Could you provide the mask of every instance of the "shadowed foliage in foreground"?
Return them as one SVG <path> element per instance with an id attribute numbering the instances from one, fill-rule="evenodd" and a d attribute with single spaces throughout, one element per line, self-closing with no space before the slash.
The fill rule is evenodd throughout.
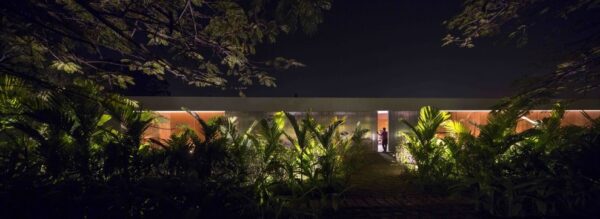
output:
<path id="1" fill-rule="evenodd" d="M 60 91 L 40 91 L 27 86 L 19 78 L 4 76 L 2 80 L 0 103 L 0 170 L 0 204 L 3 216 L 44 217 L 192 217 L 223 216 L 270 217 L 300 215 L 318 215 L 322 208 L 335 208 L 347 186 L 348 176 L 360 165 L 365 130 L 358 128 L 351 134 L 342 133 L 339 129 L 344 120 L 334 118 L 331 124 L 319 124 L 308 115 L 302 119 L 282 112 L 256 122 L 247 130 L 237 130 L 235 119 L 223 118 L 205 121 L 191 111 L 202 127 L 202 134 L 183 127 L 168 139 L 144 139 L 144 131 L 157 122 L 156 115 L 140 110 L 135 103 L 119 96 L 95 95 L 102 90 L 92 83 L 80 81 Z M 295 130 L 290 134 L 283 130 L 288 123 Z"/>
<path id="2" fill-rule="evenodd" d="M 581 217 L 591 217 L 598 214 L 600 199 L 600 170 L 598 170 L 600 153 L 600 118 L 594 119 L 582 112 L 589 122 L 588 127 L 560 126 L 565 111 L 563 105 L 557 104 L 549 117 L 537 122 L 534 128 L 518 133 L 516 129 L 517 121 L 528 111 L 518 107 L 497 109 L 491 113 L 487 124 L 478 126 L 481 134 L 477 135 L 472 134 L 469 129 L 459 122 L 450 120 L 447 113 L 431 107 L 422 108 L 418 122 L 414 125 L 407 123 L 411 128 L 411 132 L 405 134 L 407 138 L 406 146 L 414 159 L 417 167 L 411 171 L 416 175 L 416 184 L 430 189 L 435 188 L 469 197 L 475 201 L 477 209 L 495 216 L 521 217 L 560 216 L 571 215 Z M 445 129 L 445 137 L 435 133 Z"/>

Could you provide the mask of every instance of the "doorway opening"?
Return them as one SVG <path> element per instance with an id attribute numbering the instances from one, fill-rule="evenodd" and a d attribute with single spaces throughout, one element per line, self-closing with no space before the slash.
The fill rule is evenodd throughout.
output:
<path id="1" fill-rule="evenodd" d="M 377 152 L 384 152 L 383 144 L 382 139 L 382 132 L 384 128 L 386 129 L 388 140 L 389 138 L 389 111 L 385 110 L 380 110 L 378 111 L 377 112 Z M 387 145 L 387 151 L 389 152 L 390 150 L 389 145 Z"/>

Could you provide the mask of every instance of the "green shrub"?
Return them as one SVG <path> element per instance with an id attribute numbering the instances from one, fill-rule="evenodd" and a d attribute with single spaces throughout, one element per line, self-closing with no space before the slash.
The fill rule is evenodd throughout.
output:
<path id="1" fill-rule="evenodd" d="M 451 174 L 451 166 L 449 158 L 449 152 L 443 141 L 436 134 L 443 124 L 449 121 L 450 114 L 431 107 L 423 107 L 420 111 L 417 123 L 413 125 L 404 120 L 401 121 L 410 128 L 411 132 L 407 133 L 402 133 L 406 141 L 405 147 L 411 155 L 415 163 L 415 168 L 420 184 L 427 183 L 440 182 L 448 179 Z"/>
<path id="2" fill-rule="evenodd" d="M 600 155 L 600 133 L 598 127 L 598 119 L 589 118 L 591 126 L 586 127 L 560 126 L 565 108 L 557 104 L 550 117 L 538 121 L 534 128 L 519 133 L 515 132 L 517 122 L 527 111 L 522 108 L 515 106 L 497 110 L 491 113 L 487 125 L 479 125 L 480 135 L 473 136 L 462 124 L 455 122 L 446 123 L 446 129 L 450 133 L 443 141 L 450 151 L 454 172 L 460 181 L 455 187 L 457 191 L 472 195 L 477 204 L 477 208 L 494 216 L 524 217 L 557 216 L 575 215 L 589 217 L 598 213 L 599 189 L 598 159 Z"/>
<path id="3" fill-rule="evenodd" d="M 302 215 L 318 215 L 321 209 L 336 207 L 347 186 L 349 175 L 356 170 L 365 147 L 361 142 L 366 131 L 358 127 L 352 135 L 343 135 L 338 129 L 344 121 L 336 119 L 329 125 L 318 124 L 308 115 L 299 122 L 291 114 L 277 113 L 272 118 L 258 121 L 247 130 L 238 130 L 235 119 L 222 117 L 207 122 L 190 112 L 202 126 L 202 134 L 183 127 L 166 140 L 144 140 L 144 132 L 156 122 L 156 116 L 139 108 L 135 103 L 120 96 L 102 93 L 102 88 L 89 81 L 76 81 L 63 89 L 48 90 L 25 86 L 21 79 L 3 75 L 0 87 L 0 211 L 3 217 L 195 217 L 286 217 Z M 285 133 L 286 120 L 294 129 L 294 133 Z"/>

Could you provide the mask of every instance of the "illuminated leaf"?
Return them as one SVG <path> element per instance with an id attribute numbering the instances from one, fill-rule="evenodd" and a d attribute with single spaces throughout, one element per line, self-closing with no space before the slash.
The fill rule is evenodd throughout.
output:
<path id="1" fill-rule="evenodd" d="M 54 62 L 53 60 L 51 67 L 57 70 L 62 71 L 63 71 L 70 74 L 81 71 L 81 67 L 75 63 L 73 62 L 65 62 L 57 60 L 55 60 Z"/>

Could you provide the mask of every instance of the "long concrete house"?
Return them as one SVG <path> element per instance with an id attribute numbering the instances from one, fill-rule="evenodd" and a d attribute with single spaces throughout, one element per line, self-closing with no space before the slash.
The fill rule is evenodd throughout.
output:
<path id="1" fill-rule="evenodd" d="M 209 119 L 220 116 L 237 117 L 239 128 L 243 129 L 249 126 L 253 121 L 268 117 L 279 111 L 285 111 L 300 116 L 308 112 L 319 122 L 326 123 L 334 117 L 346 117 L 346 122 L 342 128 L 343 131 L 353 131 L 358 121 L 363 128 L 370 130 L 367 135 L 372 142 L 372 150 L 381 152 L 381 148 L 378 132 L 384 128 L 388 129 L 390 150 L 393 152 L 401 139 L 400 132 L 408 130 L 399 119 L 404 119 L 412 123 L 417 122 L 418 110 L 423 106 L 434 106 L 451 114 L 451 119 L 462 122 L 470 128 L 473 133 L 478 134 L 477 124 L 486 124 L 488 115 L 492 106 L 498 103 L 498 99 L 425 98 L 274 98 L 208 97 L 130 97 L 139 102 L 142 107 L 156 112 L 166 119 L 165 121 L 148 131 L 147 137 L 167 139 L 179 125 L 186 125 L 200 131 L 200 125 L 186 112 L 182 110 L 182 106 L 196 112 L 204 119 Z M 586 125 L 590 121 L 583 116 L 582 111 L 595 118 L 600 117 L 600 99 L 578 101 L 569 105 L 563 120 L 563 125 Z M 534 109 L 518 122 L 517 132 L 533 127 L 536 120 L 540 120 L 550 115 L 550 107 Z"/>

